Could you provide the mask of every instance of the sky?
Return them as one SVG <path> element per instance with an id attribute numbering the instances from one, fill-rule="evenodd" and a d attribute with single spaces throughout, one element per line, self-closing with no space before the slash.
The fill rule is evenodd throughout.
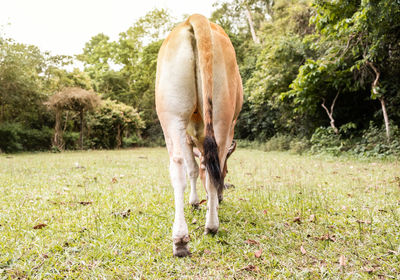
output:
<path id="1" fill-rule="evenodd" d="M 112 40 L 116 40 L 119 33 L 125 31 L 139 18 L 154 8 L 165 8 L 174 16 L 180 20 L 184 14 L 200 13 L 209 18 L 212 10 L 212 4 L 217 0 L 0 0 L 0 33 L 21 43 L 36 45 L 43 51 L 49 51 L 54 55 L 73 55 L 81 53 L 85 43 L 89 41 L 91 37 L 99 33 L 103 33 L 110 36 Z"/>

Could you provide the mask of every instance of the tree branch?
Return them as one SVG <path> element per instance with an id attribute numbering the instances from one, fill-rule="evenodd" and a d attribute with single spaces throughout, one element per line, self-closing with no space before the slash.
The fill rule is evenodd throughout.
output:
<path id="1" fill-rule="evenodd" d="M 325 110 L 330 120 L 330 124 L 335 133 L 338 134 L 339 132 L 336 126 L 335 125 L 335 121 L 333 117 L 333 113 L 335 104 L 338 97 L 340 93 L 340 91 L 338 91 L 331 105 L 330 110 L 326 107 L 325 102 L 325 98 L 322 98 L 323 101 L 321 105 Z"/>

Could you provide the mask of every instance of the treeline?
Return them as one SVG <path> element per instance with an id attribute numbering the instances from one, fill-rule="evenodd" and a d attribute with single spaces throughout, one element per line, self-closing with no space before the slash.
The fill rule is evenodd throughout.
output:
<path id="1" fill-rule="evenodd" d="M 400 103 L 400 2 L 393 0 L 337 0 L 333 1 L 269 0 L 233 0 L 216 2 L 211 20 L 222 26 L 230 37 L 236 51 L 245 93 L 245 103 L 234 135 L 244 143 L 257 142 L 266 150 L 291 149 L 297 152 L 308 150 L 315 152 L 327 151 L 336 154 L 347 151 L 362 155 L 400 155 L 399 131 L 400 113 L 397 109 Z M 65 145 L 61 148 L 112 148 L 136 145 L 162 144 L 162 133 L 155 113 L 154 88 L 157 54 L 163 40 L 170 29 L 183 19 L 173 19 L 166 10 L 154 10 L 137 21 L 114 42 L 105 33 L 94 36 L 76 58 L 84 63 L 84 70 L 65 71 L 64 66 L 71 62 L 72 58 L 61 56 L 50 56 L 33 46 L 26 46 L 0 37 L 0 149 L 7 151 L 26 149 L 44 149 L 54 143 L 55 112 L 45 105 L 51 96 L 66 88 L 77 87 L 100 94 L 103 100 L 131 107 L 130 112 L 138 112 L 123 131 L 118 131 L 118 127 L 125 127 L 124 119 L 114 122 L 115 116 L 123 114 L 115 108 L 114 117 L 107 109 L 85 110 L 85 119 L 81 121 L 79 112 L 66 108 L 61 115 L 61 123 Z M 27 133 L 37 145 L 20 144 L 11 149 L 7 147 L 14 143 L 27 141 Z"/>

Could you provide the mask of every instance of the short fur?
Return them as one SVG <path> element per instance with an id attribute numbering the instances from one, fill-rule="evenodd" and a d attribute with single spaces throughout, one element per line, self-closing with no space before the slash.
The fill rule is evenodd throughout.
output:
<path id="1" fill-rule="evenodd" d="M 192 15 L 184 22 L 175 27 L 163 43 L 160 49 L 157 62 L 156 91 L 156 110 L 163 130 L 170 159 L 170 168 L 171 182 L 174 189 L 175 217 L 173 227 L 173 251 L 175 256 L 188 256 L 190 252 L 187 245 L 190 239 L 184 212 L 184 193 L 186 186 L 186 175 L 189 179 L 191 190 L 189 201 L 193 206 L 200 204 L 196 189 L 196 183 L 198 176 L 206 171 L 206 175 L 204 179 L 208 199 L 206 216 L 205 233 L 217 233 L 219 226 L 218 211 L 219 199 L 222 195 L 223 185 L 223 178 L 226 173 L 226 161 L 231 151 L 235 124 L 243 102 L 242 86 L 234 49 L 227 35 L 221 27 L 208 21 L 203 15 Z M 196 149 L 198 154 L 203 158 L 200 170 L 194 157 Z"/>

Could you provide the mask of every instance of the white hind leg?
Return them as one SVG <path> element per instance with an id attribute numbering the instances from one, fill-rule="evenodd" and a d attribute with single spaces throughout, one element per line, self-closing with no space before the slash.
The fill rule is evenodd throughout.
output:
<path id="1" fill-rule="evenodd" d="M 199 205 L 199 200 L 196 187 L 197 179 L 199 176 L 199 168 L 194 156 L 193 149 L 193 145 L 188 143 L 188 144 L 183 147 L 186 166 L 187 170 L 187 174 L 189 178 L 191 189 L 189 198 L 189 202 L 193 207 L 197 208 Z"/>
<path id="2" fill-rule="evenodd" d="M 209 233 L 213 234 L 217 233 L 219 227 L 218 210 L 219 201 L 218 200 L 218 193 L 217 189 L 211 182 L 208 172 L 206 172 L 206 189 L 208 198 L 207 205 L 206 221 L 205 228 L 205 234 Z"/>
<path id="3" fill-rule="evenodd" d="M 188 229 L 184 214 L 184 193 L 186 186 L 186 179 L 185 168 L 191 181 L 192 189 L 196 187 L 196 181 L 199 173 L 197 164 L 194 159 L 192 148 L 186 141 L 186 121 L 176 118 L 167 126 L 166 140 L 170 158 L 170 171 L 171 181 L 174 189 L 175 207 L 175 217 L 173 227 L 173 252 L 174 256 L 183 257 L 190 254 L 188 247 L 189 238 Z M 198 203 L 197 193 L 196 192 L 194 198 L 194 203 Z"/>

